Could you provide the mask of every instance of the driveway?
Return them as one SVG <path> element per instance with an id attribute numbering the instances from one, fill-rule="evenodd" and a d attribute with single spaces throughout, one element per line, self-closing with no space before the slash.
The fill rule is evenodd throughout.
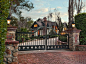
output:
<path id="1" fill-rule="evenodd" d="M 38 50 L 40 51 L 19 51 L 18 60 L 19 60 L 19 64 L 86 64 L 86 51 L 72 51 L 58 50 L 46 50 L 48 51 L 42 50 Z"/>

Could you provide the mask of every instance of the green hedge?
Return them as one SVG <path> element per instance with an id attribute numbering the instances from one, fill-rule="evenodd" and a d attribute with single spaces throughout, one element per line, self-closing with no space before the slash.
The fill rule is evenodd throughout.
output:
<path id="1" fill-rule="evenodd" d="M 79 40 L 80 38 L 80 44 L 82 45 L 86 45 L 86 13 L 82 13 L 75 16 L 75 24 L 77 29 L 81 29 L 80 36 Z"/>

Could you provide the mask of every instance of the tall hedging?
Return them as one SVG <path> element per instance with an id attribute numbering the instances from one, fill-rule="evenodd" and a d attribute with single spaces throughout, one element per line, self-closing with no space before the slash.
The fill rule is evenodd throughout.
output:
<path id="1" fill-rule="evenodd" d="M 86 45 L 86 13 L 82 13 L 75 16 L 75 24 L 77 29 L 81 29 L 80 36 L 80 44 L 85 45 Z"/>
<path id="2" fill-rule="evenodd" d="M 3 58 L 4 54 L 5 48 L 5 43 L 7 30 L 7 19 L 6 18 L 8 17 L 9 11 L 9 6 L 10 6 L 9 2 L 10 4 L 9 0 L 0 0 L 0 64 L 4 64 L 3 61 L 4 56 Z"/>

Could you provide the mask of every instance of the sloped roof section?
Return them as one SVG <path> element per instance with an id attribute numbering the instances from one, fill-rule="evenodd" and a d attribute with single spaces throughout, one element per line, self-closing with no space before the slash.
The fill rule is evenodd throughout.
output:
<path id="1" fill-rule="evenodd" d="M 47 21 L 47 23 L 49 26 L 50 28 L 51 26 L 51 21 Z"/>
<path id="2" fill-rule="evenodd" d="M 40 20 L 39 21 L 35 21 L 33 24 L 31 28 L 33 29 L 37 29 L 33 27 L 34 25 L 34 24 L 38 24 L 39 27 L 44 26 L 45 26 L 45 25 L 44 21 Z M 55 22 L 47 21 L 47 27 L 57 26 L 58 28 L 58 24 Z"/>
<path id="3" fill-rule="evenodd" d="M 58 27 L 58 24 L 56 22 L 52 22 L 51 24 Z"/>
<path id="4" fill-rule="evenodd" d="M 40 26 L 42 26 L 42 23 L 37 21 L 35 22 Z"/>
<path id="5" fill-rule="evenodd" d="M 49 27 L 53 26 L 57 26 L 59 25 L 55 22 L 47 21 L 47 25 L 48 23 Z M 44 26 L 45 25 L 43 21 L 38 22 L 40 21 L 36 21 L 36 23 L 40 26 Z"/>

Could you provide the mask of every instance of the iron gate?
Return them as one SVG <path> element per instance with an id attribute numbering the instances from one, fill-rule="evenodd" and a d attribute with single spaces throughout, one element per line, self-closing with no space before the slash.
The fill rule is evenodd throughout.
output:
<path id="1" fill-rule="evenodd" d="M 69 38 L 68 34 L 63 35 L 55 33 L 56 32 L 52 32 L 50 31 L 49 33 L 49 29 L 47 32 L 46 30 L 47 34 L 46 35 L 41 34 L 43 33 L 42 31 L 40 36 L 39 34 L 38 36 L 38 32 L 37 35 L 34 36 L 34 35 L 39 29 L 37 31 L 33 32 L 16 32 L 16 40 L 19 41 L 18 48 L 19 51 L 23 51 L 32 50 L 46 50 L 44 49 L 49 50 L 63 49 L 69 49 Z"/>

